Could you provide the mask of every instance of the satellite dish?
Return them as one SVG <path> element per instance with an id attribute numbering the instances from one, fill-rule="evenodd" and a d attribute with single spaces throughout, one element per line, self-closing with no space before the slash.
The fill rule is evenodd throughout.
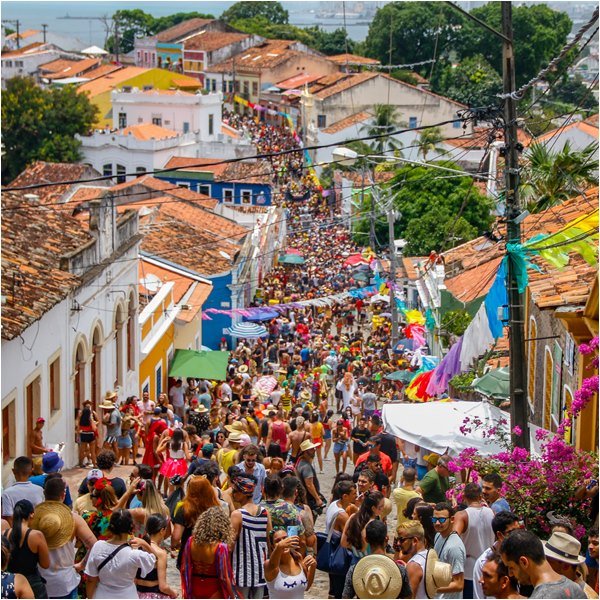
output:
<path id="1" fill-rule="evenodd" d="M 220 250 L 219 253 L 221 256 L 230 261 L 234 260 L 232 258 L 227 252 Z"/>
<path id="2" fill-rule="evenodd" d="M 149 291 L 155 293 L 161 288 L 162 284 L 161 280 L 155 274 L 149 274 L 142 279 L 138 282 Z"/>

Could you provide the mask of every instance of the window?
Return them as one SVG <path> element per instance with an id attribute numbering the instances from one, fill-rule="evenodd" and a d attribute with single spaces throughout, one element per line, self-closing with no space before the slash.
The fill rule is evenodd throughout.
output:
<path id="1" fill-rule="evenodd" d="M 551 402 L 552 424 L 552 430 L 555 431 L 562 419 L 561 399 L 562 381 L 563 350 L 559 342 L 554 342 L 553 359 L 554 368 L 552 374 L 552 393 Z"/>
<path id="2" fill-rule="evenodd" d="M 217 80 L 215 79 L 213 79 L 211 83 L 211 88 L 212 92 L 216 92 L 217 88 Z"/>
<path id="3" fill-rule="evenodd" d="M 241 193 L 241 203 L 247 205 L 251 205 L 252 203 L 252 191 L 250 190 L 242 190 Z"/>
<path id="4" fill-rule="evenodd" d="M 190 184 L 191 183 L 183 181 L 185 182 L 177 182 L 178 187 L 189 189 L 190 189 Z"/>
<path id="5" fill-rule="evenodd" d="M 552 394 L 553 364 L 552 354 L 549 348 L 546 345 L 544 357 L 545 362 L 544 371 L 544 388 L 543 405 L 544 417 L 543 426 L 545 430 L 550 430 L 551 426 L 551 402 Z"/>
<path id="6" fill-rule="evenodd" d="M 3 465 L 16 456 L 16 430 L 15 407 L 15 401 L 13 400 L 2 408 L 2 451 Z"/>
<path id="7" fill-rule="evenodd" d="M 254 81 L 252 83 L 252 92 L 253 96 L 257 96 L 258 94 L 258 82 Z"/>
<path id="8" fill-rule="evenodd" d="M 118 129 L 122 129 L 127 127 L 127 114 L 119 111 L 118 116 Z"/>
<path id="9" fill-rule="evenodd" d="M 148 377 L 144 382 L 142 388 L 142 393 L 145 393 L 143 392 L 149 393 L 150 391 L 150 380 Z"/>
<path id="10" fill-rule="evenodd" d="M 233 81 L 229 81 L 228 84 L 228 92 L 231 93 L 233 92 Z"/>
<path id="11" fill-rule="evenodd" d="M 146 52 L 144 52 L 144 65 L 148 64 L 148 53 Z"/>
<path id="12" fill-rule="evenodd" d="M 24 64 L 22 60 L 15 60 L 15 67 L 22 68 Z"/>
<path id="13" fill-rule="evenodd" d="M 50 410 L 52 414 L 60 409 L 60 355 L 49 365 L 49 390 Z"/>
<path id="14" fill-rule="evenodd" d="M 234 89 L 236 93 L 239 93 L 240 89 L 240 83 L 239 81 L 235 81 L 234 85 Z"/>
<path id="15" fill-rule="evenodd" d="M 5 60 L 5 64 L 7 68 L 12 68 L 13 65 L 11 60 L 7 60 L 6 62 Z"/>
<path id="16" fill-rule="evenodd" d="M 243 94 L 247 96 L 249 95 L 249 83 L 248 81 L 244 81 L 243 84 Z"/>
<path id="17" fill-rule="evenodd" d="M 211 87 L 211 80 L 210 78 L 206 78 L 205 81 L 205 89 L 208 91 L 210 91 Z"/>
<path id="18" fill-rule="evenodd" d="M 126 170 L 125 166 L 117 164 L 116 167 L 117 183 L 124 183 L 126 180 Z"/>
<path id="19" fill-rule="evenodd" d="M 326 115 L 318 115 L 317 118 L 317 126 L 322 129 L 326 127 Z"/>
<path id="20" fill-rule="evenodd" d="M 190 129 L 190 125 L 189 122 L 183 122 L 183 133 L 185 134 L 189 133 Z"/>
<path id="21" fill-rule="evenodd" d="M 160 393 L 162 393 L 163 388 L 162 381 L 162 359 L 161 362 L 156 366 L 155 371 L 155 394 L 157 398 Z"/>
<path id="22" fill-rule="evenodd" d="M 103 176 L 111 176 L 113 175 L 113 171 L 112 164 L 108 163 L 109 164 L 104 164 L 102 168 L 103 174 Z"/>
<path id="23" fill-rule="evenodd" d="M 234 193 L 233 189 L 223 189 L 223 202 L 226 203 L 233 203 L 234 201 Z"/>
<path id="24" fill-rule="evenodd" d="M 138 64 L 140 64 L 142 55 L 142 53 L 143 52 L 139 51 L 137 53 L 137 58 Z"/>
<path id="25" fill-rule="evenodd" d="M 413 129 L 417 127 L 417 117 L 415 116 L 411 116 L 413 117 L 409 117 L 409 128 Z"/>
<path id="26" fill-rule="evenodd" d="M 136 173 L 142 174 L 146 172 L 146 168 L 142 166 L 138 166 L 137 168 L 136 166 Z"/>
<path id="27" fill-rule="evenodd" d="M 210 196 L 211 194 L 211 186 L 206 184 L 204 185 L 199 185 L 198 188 L 198 192 L 205 195 Z"/>
<path id="28" fill-rule="evenodd" d="M 152 122 L 153 124 L 158 126 L 162 126 L 162 117 L 158 116 L 153 116 L 152 118 Z"/>
<path id="29" fill-rule="evenodd" d="M 129 372 L 135 370 L 135 342 L 136 338 L 137 316 L 135 297 L 133 291 L 129 296 L 127 329 L 127 368 Z"/>
<path id="30" fill-rule="evenodd" d="M 116 332 L 115 339 L 115 387 L 121 386 L 123 382 L 123 333 L 124 317 L 122 307 L 118 306 L 115 317 L 115 328 Z"/>
<path id="31" fill-rule="evenodd" d="M 572 392 L 569 387 L 565 385 L 564 387 L 562 411 L 561 420 L 568 416 L 568 412 L 572 405 L 573 400 L 573 396 Z M 573 444 L 575 440 L 574 439 L 575 423 L 572 423 L 570 427 L 565 428 L 564 438 L 567 443 Z"/>
<path id="32" fill-rule="evenodd" d="M 214 115 L 209 113 L 208 118 L 208 135 L 210 135 L 210 136 L 214 135 Z"/>
<path id="33" fill-rule="evenodd" d="M 535 339 L 537 336 L 537 325 L 535 319 L 531 316 L 529 324 L 527 355 L 528 365 L 528 395 L 530 407 L 534 407 L 535 403 L 535 383 L 536 361 L 536 355 L 537 357 L 536 348 L 537 340 Z"/>

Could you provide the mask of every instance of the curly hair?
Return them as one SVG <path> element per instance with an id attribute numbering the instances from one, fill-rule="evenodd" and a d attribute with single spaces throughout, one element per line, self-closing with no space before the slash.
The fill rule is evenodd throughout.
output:
<path id="1" fill-rule="evenodd" d="M 210 544 L 222 542 L 232 546 L 234 539 L 234 534 L 230 519 L 219 505 L 206 509 L 198 518 L 192 533 L 194 543 L 198 545 L 205 544 Z"/>

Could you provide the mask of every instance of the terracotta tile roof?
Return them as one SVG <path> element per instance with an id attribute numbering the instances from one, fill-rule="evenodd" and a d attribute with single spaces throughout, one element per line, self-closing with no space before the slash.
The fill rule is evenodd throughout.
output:
<path id="1" fill-rule="evenodd" d="M 86 165 L 74 163 L 55 163 L 38 161 L 27 168 L 10 183 L 7 188 L 17 187 L 37 184 L 88 179 L 102 176 L 99 172 Z M 59 185 L 38 188 L 23 192 L 38 195 L 42 204 L 57 203 L 77 184 L 64 183 Z"/>
<path id="2" fill-rule="evenodd" d="M 361 187 L 363 183 L 363 179 L 362 172 L 354 170 L 350 171 L 345 171 L 343 174 L 344 179 L 352 181 L 356 186 Z M 395 174 L 393 171 L 375 171 L 375 183 L 381 183 L 386 182 L 393 178 Z M 364 183 L 365 187 L 371 186 L 370 179 L 365 175 Z"/>
<path id="3" fill-rule="evenodd" d="M 321 76 L 317 74 L 301 73 L 278 83 L 274 86 L 282 89 L 287 90 L 296 89 L 308 83 L 318 80 Z"/>
<path id="4" fill-rule="evenodd" d="M 222 161 L 214 159 L 178 157 L 172 157 L 166 164 L 164 168 L 167 169 L 179 169 L 194 172 L 212 172 L 216 176 L 221 174 L 227 169 L 227 164 Z"/>
<path id="5" fill-rule="evenodd" d="M 492 270 L 498 265 L 505 252 L 504 242 L 494 242 L 482 236 L 443 253 L 447 278 L 445 284 L 449 291 L 457 298 L 465 302 L 485 295 L 493 283 Z M 585 192 L 584 197 L 578 196 L 538 214 L 529 215 L 522 223 L 523 239 L 528 240 L 541 233 L 550 234 L 557 231 L 573 220 L 590 212 L 598 207 L 598 187 Z"/>
<path id="6" fill-rule="evenodd" d="M 78 221 L 53 208 L 26 200 L 22 192 L 4 191 L 1 198 L 3 211 L 18 205 L 18 210 L 10 211 L 10 217 L 4 216 L 1 223 L 2 237 L 2 270 L 1 291 L 5 302 L 2 307 L 2 338 L 10 341 L 38 320 L 54 306 L 60 302 L 75 288 L 80 284 L 80 278 L 61 268 L 61 257 L 81 248 L 93 240 L 92 236 L 82 228 Z"/>
<path id="7" fill-rule="evenodd" d="M 382 64 L 378 60 L 348 53 L 338 55 L 328 56 L 327 59 L 333 62 L 342 66 L 346 64 L 355 65 L 377 65 Z"/>
<path id="8" fill-rule="evenodd" d="M 257 72 L 263 69 L 267 69 L 272 68 L 293 57 L 304 57 L 305 53 L 289 49 L 297 42 L 288 40 L 266 40 L 265 42 L 238 54 L 232 59 L 213 65 L 207 69 L 210 73 L 227 72 L 232 70 L 234 60 L 236 71 L 247 72 Z"/>
<path id="9" fill-rule="evenodd" d="M 60 59 L 46 64 L 39 67 L 42 77 L 53 80 L 54 79 L 61 79 L 84 74 L 87 71 L 96 67 L 100 64 L 100 60 L 96 58 L 91 58 L 78 61 L 64 60 Z"/>
<path id="10" fill-rule="evenodd" d="M 578 129 L 593 138 L 598 140 L 599 130 L 598 124 L 594 125 L 586 121 L 576 121 L 564 126 L 562 126 L 535 138 L 535 142 L 540 143 L 547 141 L 554 138 L 554 136 L 558 136 L 567 131 L 573 129 Z"/>
<path id="11" fill-rule="evenodd" d="M 442 143 L 450 145 L 454 147 L 468 149 L 482 149 L 487 147 L 489 143 L 491 134 L 493 134 L 493 140 L 500 141 L 504 140 L 502 131 L 498 131 L 490 127 L 479 127 L 471 134 L 458 136 L 454 138 L 445 138 Z M 518 129 L 517 134 L 518 141 L 527 147 L 531 143 L 532 137 L 521 129 Z"/>
<path id="12" fill-rule="evenodd" d="M 249 206 L 233 205 L 228 207 L 237 212 L 245 214 L 266 214 L 270 208 L 263 206 Z"/>
<path id="13" fill-rule="evenodd" d="M 360 124 L 373 116 L 365 111 L 361 111 L 334 123 L 328 127 L 322 130 L 324 134 L 325 133 L 330 134 L 337 133 L 354 125 Z"/>
<path id="14" fill-rule="evenodd" d="M 41 30 L 29 29 L 22 32 L 19 32 L 19 38 L 22 40 L 35 35 L 41 33 Z M 16 32 L 14 32 L 6 36 L 7 41 L 8 40 L 16 40 L 17 36 Z"/>
<path id="15" fill-rule="evenodd" d="M 202 86 L 201 82 L 198 79 L 184 75 L 177 76 L 172 79 L 172 85 L 181 88 L 200 89 Z"/>
<path id="16" fill-rule="evenodd" d="M 85 78 L 90 80 L 90 81 L 109 74 L 124 68 L 120 65 L 110 64 L 105 64 L 100 66 L 90 71 L 86 72 Z"/>
<path id="17" fill-rule="evenodd" d="M 177 316 L 177 320 L 183 321 L 188 323 L 192 321 L 200 311 L 204 303 L 208 298 L 213 289 L 212 285 L 200 282 L 196 282 L 196 286 L 190 295 L 185 304 L 191 308 L 187 309 L 182 309 Z"/>
<path id="18" fill-rule="evenodd" d="M 150 175 L 143 175 L 143 176 L 127 182 L 113 186 L 111 189 L 114 192 L 121 192 L 130 193 L 132 201 L 142 199 L 145 195 L 135 192 L 135 189 L 141 186 L 148 190 L 148 194 L 147 198 L 154 198 L 153 194 L 158 193 L 174 198 L 178 198 L 182 200 L 186 200 L 211 211 L 219 204 L 218 200 L 197 192 L 190 190 L 189 188 L 177 186 L 172 183 L 158 179 Z"/>
<path id="19" fill-rule="evenodd" d="M 172 138 L 180 136 L 177 131 L 161 127 L 152 123 L 141 123 L 143 124 L 129 126 L 118 131 L 117 134 L 129 136 L 130 135 L 141 141 L 155 140 L 159 140 Z"/>
<path id="20" fill-rule="evenodd" d="M 309 90 L 312 94 L 321 99 L 324 99 L 342 92 L 355 86 L 363 83 L 379 76 L 379 73 L 367 72 L 361 72 L 363 73 L 345 74 L 343 78 L 338 78 L 333 85 L 327 85 L 319 89 L 317 88 L 324 84 L 323 78 L 317 81 Z"/>
<path id="21" fill-rule="evenodd" d="M 159 210 L 141 219 L 140 231 L 145 234 L 141 245 L 142 250 L 152 255 L 158 256 L 205 276 L 211 276 L 231 270 L 233 263 L 220 253 L 222 251 L 234 259 L 239 251 L 239 246 L 231 241 L 221 239 L 222 234 L 217 235 L 206 229 L 202 220 L 207 213 L 184 202 L 175 204 L 162 204 Z"/>
<path id="22" fill-rule="evenodd" d="M 224 181 L 253 183 L 269 185 L 272 181 L 272 168 L 268 163 L 256 161 L 242 161 L 234 163 L 225 163 L 221 161 L 209 159 L 197 158 L 172 157 L 165 166 L 165 170 L 175 168 L 187 171 L 196 172 L 211 172 L 214 176 L 214 181 Z M 193 166 L 199 164 L 203 166 Z"/>
<path id="23" fill-rule="evenodd" d="M 7 52 L 2 52 L 1 58 L 8 58 L 20 56 L 35 53 L 42 49 L 41 47 L 46 45 L 42 42 L 34 42 L 34 43 L 24 46 L 19 49 Z"/>
<path id="24" fill-rule="evenodd" d="M 171 27 L 159 33 L 155 37 L 156 41 L 166 43 L 179 41 L 182 38 L 200 29 L 213 21 L 212 19 L 192 18 Z"/>
<path id="25" fill-rule="evenodd" d="M 251 34 L 241 33 L 234 33 L 211 31 L 206 31 L 184 40 L 184 50 L 202 50 L 208 52 L 216 50 L 243 40 L 248 38 Z"/>
<path id="26" fill-rule="evenodd" d="M 585 119 L 585 122 L 597 128 L 599 125 L 599 114 L 597 113 Z"/>
<path id="27" fill-rule="evenodd" d="M 80 85 L 77 89 L 78 93 L 87 93 L 92 97 L 97 96 L 114 88 L 120 84 L 146 72 L 150 70 L 139 67 L 128 66 L 95 79 Z"/>
<path id="28" fill-rule="evenodd" d="M 74 192 L 66 197 L 65 201 L 69 204 L 64 207 L 70 209 L 72 211 L 78 204 L 101 198 L 109 188 L 89 185 L 83 185 L 76 188 Z M 56 208 L 60 209 L 61 205 Z"/>

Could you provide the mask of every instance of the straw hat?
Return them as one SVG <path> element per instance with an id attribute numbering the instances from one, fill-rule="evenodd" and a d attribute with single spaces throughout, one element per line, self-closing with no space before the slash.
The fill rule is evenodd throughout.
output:
<path id="1" fill-rule="evenodd" d="M 236 421 L 230 425 L 225 425 L 225 428 L 228 432 L 233 433 L 237 432 L 242 433 L 244 432 L 242 424 L 240 421 Z"/>
<path id="2" fill-rule="evenodd" d="M 103 403 L 99 405 L 99 408 L 106 409 L 114 409 L 115 405 L 113 399 L 117 397 L 117 393 L 114 391 L 108 391 L 105 395 Z"/>
<path id="3" fill-rule="evenodd" d="M 450 564 L 441 562 L 435 550 L 429 549 L 427 553 L 424 575 L 426 591 L 429 598 L 433 598 L 436 594 L 438 588 L 445 587 L 451 583 L 452 579 L 452 569 Z"/>
<path id="4" fill-rule="evenodd" d="M 208 409 L 203 405 L 198 405 L 194 410 L 195 413 L 200 414 L 208 412 Z"/>
<path id="5" fill-rule="evenodd" d="M 549 540 L 543 543 L 546 557 L 554 559 L 558 561 L 573 565 L 582 564 L 586 559 L 580 555 L 581 545 L 577 539 L 563 532 L 554 532 Z"/>
<path id="6" fill-rule="evenodd" d="M 309 400 L 312 398 L 312 394 L 307 390 L 303 390 L 300 394 L 299 396 L 301 400 Z"/>
<path id="7" fill-rule="evenodd" d="M 46 540 L 49 549 L 56 549 L 66 544 L 73 537 L 75 526 L 71 511 L 64 503 L 57 501 L 45 501 L 35 507 L 34 517 L 31 528 L 42 531 Z"/>
<path id="8" fill-rule="evenodd" d="M 302 453 L 308 450 L 319 447 L 322 444 L 318 443 L 314 443 L 310 440 L 308 439 L 304 441 L 303 441 L 300 446 L 299 452 Z"/>
<path id="9" fill-rule="evenodd" d="M 239 431 L 235 431 L 231 432 L 227 439 L 228 439 L 229 442 L 233 442 L 240 443 L 242 440 L 242 433 Z"/>
<path id="10" fill-rule="evenodd" d="M 392 559 L 384 555 L 377 555 L 373 554 L 362 558 L 355 566 L 352 581 L 357 597 L 363 599 L 372 599 L 397 598 L 402 588 L 402 576 L 398 567 Z"/>
<path id="11" fill-rule="evenodd" d="M 239 366 L 237 370 L 240 373 L 247 373 L 248 371 L 248 366 L 244 364 L 243 364 Z"/>
<path id="12" fill-rule="evenodd" d="M 391 514 L 393 506 L 392 501 L 388 498 L 384 498 L 384 507 L 381 513 L 381 518 L 384 519 L 390 514 Z"/>

